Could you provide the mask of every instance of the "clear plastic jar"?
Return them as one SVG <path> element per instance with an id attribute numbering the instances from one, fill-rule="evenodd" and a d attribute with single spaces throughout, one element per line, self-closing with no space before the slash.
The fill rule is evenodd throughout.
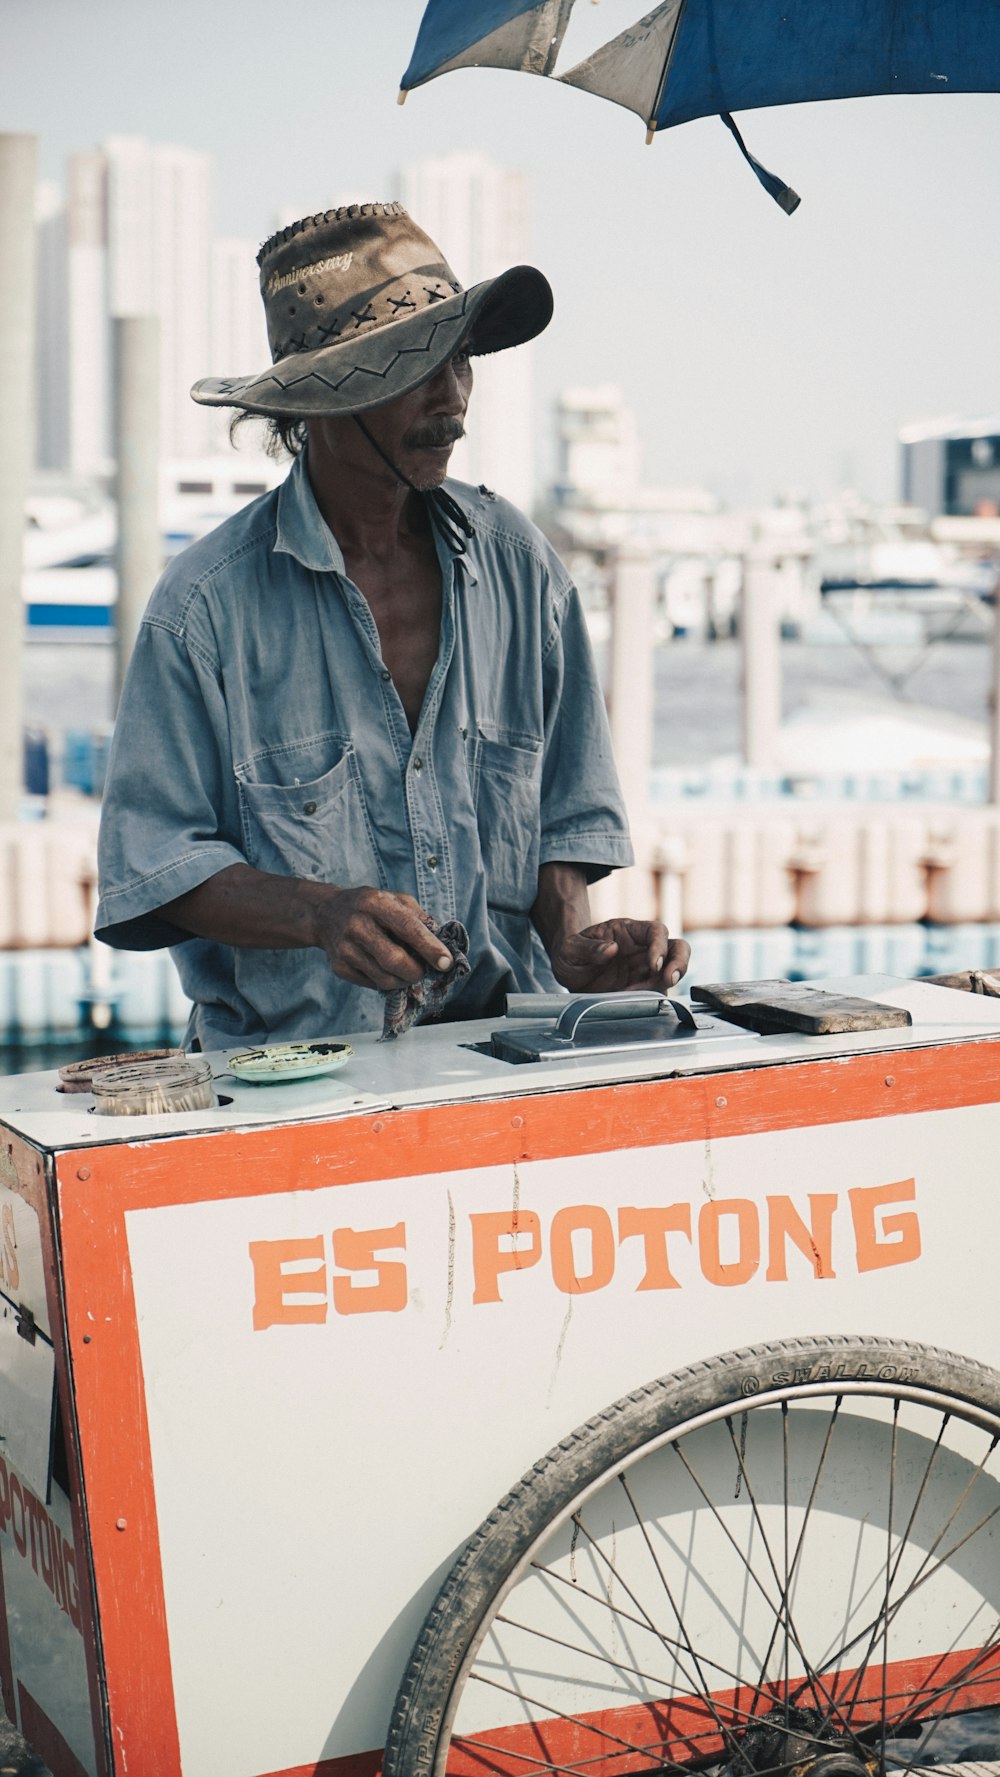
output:
<path id="1" fill-rule="evenodd" d="M 117 1065 L 95 1071 L 92 1082 L 96 1113 L 100 1115 L 150 1115 L 207 1110 L 217 1104 L 212 1082 L 211 1064 L 206 1057 L 190 1056 L 179 1059 L 157 1059 Z"/>

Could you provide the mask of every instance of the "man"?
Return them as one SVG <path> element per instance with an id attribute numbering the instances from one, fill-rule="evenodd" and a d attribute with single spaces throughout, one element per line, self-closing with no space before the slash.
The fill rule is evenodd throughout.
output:
<path id="1" fill-rule="evenodd" d="M 449 1018 L 500 1012 L 505 991 L 671 986 L 685 970 L 688 949 L 656 922 L 617 920 L 591 926 L 586 884 L 633 859 L 604 714 L 577 595 L 539 531 L 489 489 L 442 485 L 472 391 L 472 355 L 511 347 L 540 333 L 551 317 L 551 291 L 540 272 L 523 266 L 464 291 L 434 245 L 397 204 L 361 204 L 304 220 L 272 237 L 258 255 L 274 365 L 255 377 L 199 382 L 194 399 L 265 415 L 296 456 L 287 481 L 189 549 L 165 571 L 144 617 L 119 711 L 102 817 L 99 937 L 128 949 L 170 944 L 195 1013 L 189 1035 L 205 1048 L 380 1028 L 384 996 L 453 967 L 438 928 L 457 919 L 468 931 L 470 972 L 447 1002 Z"/>

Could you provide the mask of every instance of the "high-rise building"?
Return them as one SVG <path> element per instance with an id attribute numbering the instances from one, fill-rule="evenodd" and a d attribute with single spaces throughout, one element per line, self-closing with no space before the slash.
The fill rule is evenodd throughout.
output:
<path id="1" fill-rule="evenodd" d="M 211 252 L 210 339 L 208 366 L 202 374 L 224 377 L 238 377 L 259 371 L 271 361 L 256 261 L 256 245 L 252 240 L 228 237 L 213 241 Z M 232 414 L 227 409 L 206 409 L 216 448 L 225 448 Z"/>
<path id="2" fill-rule="evenodd" d="M 107 202 L 107 164 L 101 150 L 78 151 L 70 158 L 67 199 L 66 311 L 67 315 L 67 467 L 77 474 L 92 475 L 107 471 L 111 457 L 110 414 L 110 331 L 108 299 Z"/>
<path id="3" fill-rule="evenodd" d="M 37 228 L 37 264 L 35 406 L 35 460 L 41 469 L 64 469 L 68 461 L 68 390 L 67 386 L 68 322 L 66 295 L 67 257 L 67 216 L 60 189 L 54 182 L 46 181 L 38 189 L 36 214 Z"/>
<path id="4" fill-rule="evenodd" d="M 399 176 L 397 195 L 417 223 L 437 242 L 455 273 L 467 287 L 494 276 L 513 265 L 530 260 L 530 180 L 525 173 L 500 166 L 478 152 L 433 157 L 407 165 Z M 534 502 L 535 484 L 532 345 L 474 360 L 475 382 L 465 438 L 452 456 L 452 473 L 470 482 L 487 484 L 529 512 Z"/>
<path id="5" fill-rule="evenodd" d="M 190 385 L 213 371 L 212 348 L 224 324 L 212 319 L 211 164 L 209 156 L 181 147 L 151 144 L 139 137 L 113 137 L 98 148 L 70 156 L 65 209 L 48 190 L 39 199 L 39 362 L 47 371 L 40 383 L 37 460 L 42 467 L 64 467 L 83 475 L 107 474 L 112 464 L 112 321 L 117 317 L 156 314 L 160 322 L 160 438 L 163 457 L 193 457 L 213 447 L 212 417 L 190 400 Z"/>
<path id="6" fill-rule="evenodd" d="M 116 317 L 155 313 L 160 319 L 160 426 L 162 454 L 168 457 L 196 456 L 211 445 L 211 425 L 206 412 L 191 401 L 189 391 L 198 378 L 211 373 L 210 346 L 211 159 L 206 154 L 173 145 L 153 145 L 138 137 L 113 137 L 104 144 L 107 169 L 107 229 L 110 315 Z"/>

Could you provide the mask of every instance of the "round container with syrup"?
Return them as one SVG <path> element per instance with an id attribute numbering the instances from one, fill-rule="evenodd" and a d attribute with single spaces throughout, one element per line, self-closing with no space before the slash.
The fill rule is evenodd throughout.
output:
<path id="1" fill-rule="evenodd" d="M 180 1058 L 146 1060 L 112 1066 L 94 1071 L 92 1083 L 96 1115 L 136 1116 L 209 1110 L 217 1103 L 212 1081 L 211 1063 L 203 1056 L 185 1056 Z"/>

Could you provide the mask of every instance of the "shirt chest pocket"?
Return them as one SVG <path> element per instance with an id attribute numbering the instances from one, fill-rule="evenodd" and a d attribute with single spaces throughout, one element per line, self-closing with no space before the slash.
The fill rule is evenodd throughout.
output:
<path id="1" fill-rule="evenodd" d="M 333 882 L 340 886 L 387 885 L 378 859 L 364 798 L 361 776 L 353 746 L 345 743 L 340 759 L 321 775 L 303 781 L 286 781 L 294 767 L 287 749 L 254 760 L 254 780 L 237 773 L 244 851 L 249 863 L 259 869 L 280 874 Z M 273 776 L 287 779 L 282 782 L 260 780 Z"/>
<path id="2" fill-rule="evenodd" d="M 473 780 L 480 848 L 486 873 L 488 903 L 496 909 L 528 914 L 537 896 L 540 843 L 541 744 L 480 732 L 475 744 Z"/>

